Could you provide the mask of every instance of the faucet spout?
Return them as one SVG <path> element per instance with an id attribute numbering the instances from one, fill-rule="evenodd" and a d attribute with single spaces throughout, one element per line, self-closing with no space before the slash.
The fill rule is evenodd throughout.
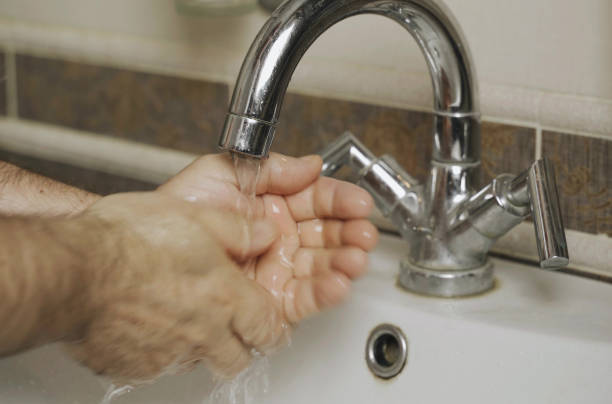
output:
<path id="1" fill-rule="evenodd" d="M 436 0 L 289 0 L 277 9 L 257 35 L 244 61 L 237 81 L 219 145 L 222 149 L 262 158 L 267 157 L 275 133 L 275 129 L 286 90 L 295 68 L 310 45 L 331 26 L 344 19 L 359 14 L 375 14 L 387 17 L 403 26 L 416 40 L 426 59 L 431 75 L 434 94 L 434 120 L 433 159 L 443 163 L 478 163 L 480 154 L 479 121 L 480 116 L 476 81 L 469 50 L 458 25 L 443 4 Z"/>
<path id="2" fill-rule="evenodd" d="M 340 165 L 348 165 L 359 172 L 358 183 L 372 194 L 381 212 L 390 218 L 410 245 L 409 253 L 401 265 L 400 284 L 408 289 L 440 296 L 456 296 L 482 292 L 493 285 L 492 266 L 485 255 L 492 237 L 480 237 L 481 243 L 468 253 L 451 242 L 465 238 L 474 230 L 473 226 L 463 230 L 456 228 L 456 214 L 470 201 L 474 203 L 475 179 L 480 167 L 480 115 L 476 77 L 467 44 L 456 21 L 440 0 L 288 0 L 276 10 L 257 35 L 243 63 L 234 91 L 219 144 L 222 149 L 259 158 L 266 158 L 273 140 L 284 96 L 293 73 L 305 52 L 322 33 L 341 20 L 358 14 L 374 14 L 389 18 L 402 26 L 415 39 L 425 58 L 431 77 L 433 92 L 433 109 L 432 157 L 428 180 L 422 184 L 416 183 L 389 155 L 377 159 L 356 137 L 346 136 L 326 150 L 326 173 L 331 173 Z"/>

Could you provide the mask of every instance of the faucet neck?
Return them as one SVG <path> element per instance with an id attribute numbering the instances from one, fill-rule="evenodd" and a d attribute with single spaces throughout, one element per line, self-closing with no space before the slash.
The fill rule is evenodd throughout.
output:
<path id="1" fill-rule="evenodd" d="M 332 25 L 350 16 L 361 14 L 375 14 L 387 17 L 400 24 L 414 37 L 426 58 L 433 84 L 435 121 L 434 140 L 434 160 L 445 162 L 475 163 L 479 161 L 479 110 L 476 81 L 468 47 L 458 26 L 447 9 L 436 0 L 291 0 L 279 7 L 257 35 L 243 63 L 235 88 L 225 126 L 219 144 L 221 148 L 258 157 L 266 157 L 270 147 L 286 89 L 296 67 L 305 52 L 316 39 Z"/>

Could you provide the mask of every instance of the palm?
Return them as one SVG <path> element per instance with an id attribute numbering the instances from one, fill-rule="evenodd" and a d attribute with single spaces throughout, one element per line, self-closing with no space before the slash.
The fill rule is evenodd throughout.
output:
<path id="1" fill-rule="evenodd" d="M 254 217 L 267 217 L 275 222 L 280 232 L 280 236 L 269 249 L 250 260 L 244 259 L 252 254 L 246 252 L 234 258 L 242 262 L 246 273 L 274 295 L 283 309 L 288 321 L 295 322 L 328 306 L 336 304 L 347 294 L 351 279 L 360 275 L 365 269 L 367 262 L 366 252 L 375 245 L 377 236 L 376 229 L 365 219 L 372 207 L 371 199 L 367 193 L 354 185 L 328 178 L 318 177 L 321 163 L 319 158 L 295 159 L 273 154 L 263 165 L 256 189 L 257 196 L 251 201 L 240 191 L 231 158 L 221 155 L 210 155 L 199 159 L 161 187 L 160 191 L 221 208 L 229 208 L 244 214 L 250 210 Z"/>

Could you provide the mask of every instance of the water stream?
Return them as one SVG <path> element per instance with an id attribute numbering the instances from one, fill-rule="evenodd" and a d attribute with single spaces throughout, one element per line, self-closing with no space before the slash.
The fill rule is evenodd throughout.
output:
<path id="1" fill-rule="evenodd" d="M 238 211 L 246 216 L 247 222 L 251 222 L 254 218 L 255 212 L 256 185 L 259 178 L 260 170 L 260 160 L 255 158 L 244 156 L 234 153 L 232 158 L 239 187 L 243 197 L 237 201 L 238 205 Z M 255 259 L 248 259 L 243 265 L 244 270 L 246 275 L 251 279 L 255 279 Z M 246 245 L 249 246 L 251 242 L 250 239 Z M 245 234 L 249 234 L 248 229 L 246 229 Z M 247 251 L 244 251 L 245 256 Z"/>
<path id="2" fill-rule="evenodd" d="M 269 384 L 269 363 L 267 357 L 253 350 L 253 359 L 249 367 L 243 371 L 230 381 L 218 381 L 206 403 L 213 404 L 251 404 L 261 394 L 267 392 Z M 255 215 L 256 187 L 260 172 L 260 160 L 237 154 L 231 154 L 239 187 L 244 198 L 238 201 L 238 211 L 246 215 L 247 222 L 251 222 Z M 246 274 L 250 279 L 255 279 L 255 272 L 256 258 L 249 258 L 242 264 Z M 248 230 L 244 233 L 249 234 Z"/>

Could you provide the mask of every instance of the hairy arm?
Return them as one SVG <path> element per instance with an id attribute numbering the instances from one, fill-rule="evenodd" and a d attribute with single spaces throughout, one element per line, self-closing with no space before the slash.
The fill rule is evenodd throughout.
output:
<path id="1" fill-rule="evenodd" d="M 51 218 L 0 217 L 0 358 L 48 342 L 61 340 L 68 343 L 72 355 L 98 373 L 119 381 L 135 382 L 153 379 L 166 371 L 204 359 L 209 366 L 221 375 L 232 376 L 248 365 L 252 347 L 262 352 L 281 341 L 285 329 L 282 315 L 271 295 L 255 282 L 246 278 L 232 257 L 239 252 L 255 257 L 269 248 L 279 235 L 273 222 L 264 220 L 249 223 L 241 216 L 208 208 L 156 192 L 111 195 L 100 200 L 76 216 Z"/>
<path id="2" fill-rule="evenodd" d="M 0 162 L 0 215 L 9 216 L 27 216 L 48 217 L 67 216 L 77 214 L 98 200 L 100 196 L 50 179 L 23 169 L 8 163 Z"/>
<path id="3" fill-rule="evenodd" d="M 47 342 L 69 337 L 76 333 L 86 317 L 86 301 L 84 269 L 86 263 L 91 263 L 92 245 L 98 252 L 103 246 L 102 240 L 95 240 L 101 232 L 93 223 L 86 230 L 83 222 L 67 219 L 16 218 L 0 218 L 0 325 L 0 356 L 11 354 Z"/>

